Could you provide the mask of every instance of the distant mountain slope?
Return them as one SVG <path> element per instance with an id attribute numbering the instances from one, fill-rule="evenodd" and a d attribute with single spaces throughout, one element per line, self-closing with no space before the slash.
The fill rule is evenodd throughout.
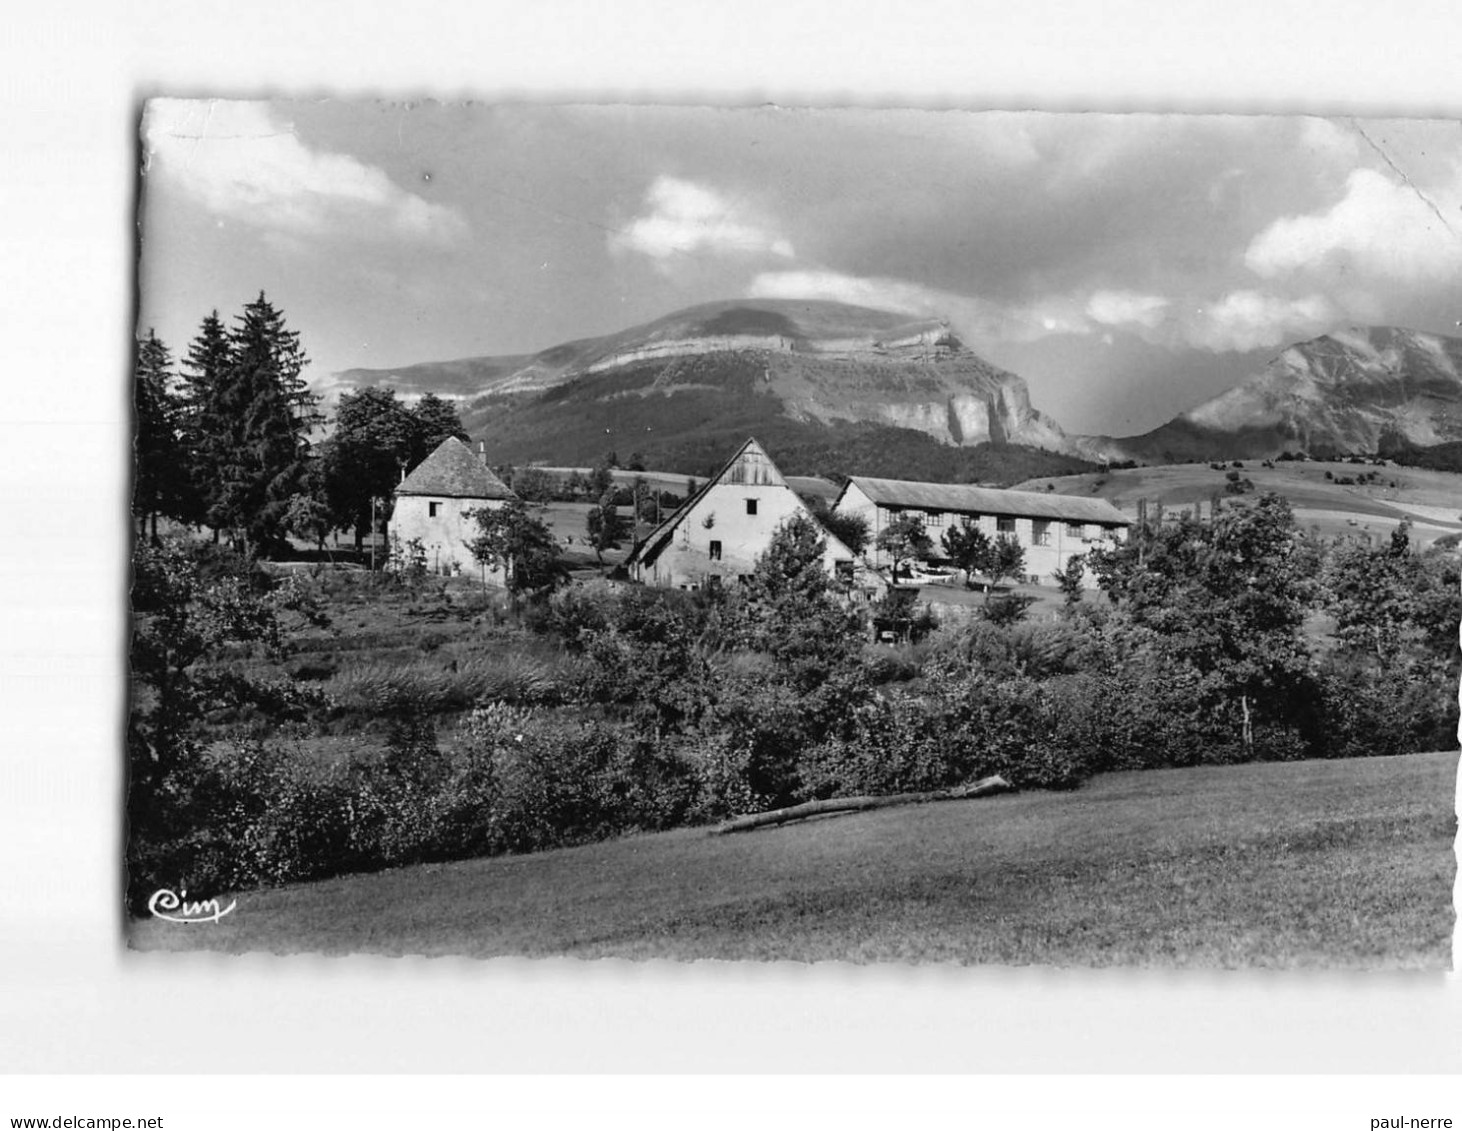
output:
<path id="1" fill-rule="evenodd" d="M 1377 452 L 1384 433 L 1401 437 L 1413 445 L 1428 446 L 1462 439 L 1462 339 L 1391 327 L 1352 328 L 1289 346 L 1261 371 L 1230 390 L 1146 434 L 1107 442 L 1130 457 L 1152 462 L 1220 458 L 1260 458 L 1288 450 L 1320 455 Z"/>
<path id="2" fill-rule="evenodd" d="M 890 430 L 879 442 L 912 460 L 915 434 L 943 447 L 1016 446 L 1099 462 L 1123 460 L 1156 463 L 1271 457 L 1287 450 L 1317 455 L 1376 452 L 1384 436 L 1421 448 L 1462 439 L 1462 339 L 1387 327 L 1350 329 L 1292 345 L 1238 386 L 1143 435 L 1123 438 L 1071 435 L 1031 405 L 1025 381 L 977 357 L 943 321 L 911 319 L 905 314 L 826 301 L 751 299 L 700 304 L 612 334 L 566 342 L 535 354 L 472 358 L 382 370 L 355 369 L 335 374 L 327 388 L 342 390 L 389 384 L 408 396 L 430 391 L 459 400 L 468 429 L 507 461 L 593 462 L 607 450 L 714 459 L 704 453 L 732 450 L 750 434 L 829 454 L 846 448 L 838 466 L 802 469 L 851 473 L 846 456 L 886 466 L 886 454 L 858 447 L 871 442 L 869 428 Z M 973 476 L 972 461 L 948 454 L 935 464 Z"/>
<path id="3" fill-rule="evenodd" d="M 834 302 L 791 300 L 743 300 L 699 305 L 611 335 L 571 342 L 531 355 L 421 364 L 394 370 L 351 370 L 334 376 L 339 389 L 389 384 L 407 394 L 428 391 L 458 397 L 469 432 L 486 440 L 498 459 L 586 463 L 610 448 L 653 454 L 734 446 L 753 433 L 768 443 L 778 434 L 799 445 L 824 443 L 839 426 L 866 425 L 921 434 L 941 444 L 965 448 L 991 443 L 1066 452 L 1071 447 L 1059 425 L 1033 408 L 1023 380 L 978 358 L 942 322 Z"/>

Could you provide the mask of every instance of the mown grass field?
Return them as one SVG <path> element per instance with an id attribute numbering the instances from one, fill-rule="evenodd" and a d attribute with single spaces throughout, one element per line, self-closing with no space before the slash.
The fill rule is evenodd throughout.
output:
<path id="1" fill-rule="evenodd" d="M 1274 468 L 1263 468 L 1261 461 L 1241 461 L 1240 475 L 1254 483 L 1254 495 L 1274 490 L 1289 499 L 1299 525 L 1327 537 L 1364 532 L 1383 539 L 1405 518 L 1413 523 L 1413 543 L 1423 546 L 1462 530 L 1462 475 L 1388 464 L 1381 466 L 1335 461 L 1276 462 Z M 1207 503 L 1215 492 L 1223 497 L 1226 470 L 1215 470 L 1205 463 L 1158 466 L 1034 479 L 1018 484 L 1016 489 L 1044 491 L 1049 484 L 1056 493 L 1105 498 L 1133 515 L 1139 498 L 1162 502 L 1170 511 Z M 1375 471 L 1377 479 L 1366 484 L 1344 485 L 1334 480 Z"/>
<path id="2" fill-rule="evenodd" d="M 1343 761 L 1258 764 L 1104 775 L 1072 793 L 1031 793 L 883 810 L 722 837 L 692 828 L 537 854 L 404 869 L 237 895 L 238 909 L 217 924 L 176 925 L 150 919 L 132 924 L 130 942 L 139 949 L 625 958 L 1040 964 L 1098 966 L 1446 969 L 1450 962 L 1457 753 Z"/>

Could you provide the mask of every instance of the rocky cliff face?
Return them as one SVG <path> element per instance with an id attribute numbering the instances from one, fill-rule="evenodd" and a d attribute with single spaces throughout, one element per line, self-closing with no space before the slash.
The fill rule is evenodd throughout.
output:
<path id="1" fill-rule="evenodd" d="M 465 398 L 543 393 L 569 385 L 587 394 L 601 381 L 607 395 L 626 396 L 617 378 L 655 368 L 658 375 L 641 390 L 670 396 L 685 385 L 677 376 L 693 358 L 699 388 L 714 380 L 715 358 L 725 358 L 727 372 L 740 372 L 748 362 L 762 371 L 757 393 L 777 398 L 790 419 L 825 423 L 869 421 L 916 429 L 949 444 L 970 445 L 993 441 L 1069 451 L 1071 447 L 1059 425 L 1031 407 L 1025 381 L 980 359 L 941 321 L 830 302 L 789 300 L 746 300 L 693 307 L 613 335 L 567 343 L 528 357 L 471 359 L 441 364 L 443 378 L 451 377 L 451 392 Z M 399 371 L 350 371 L 336 378 L 345 387 L 400 383 L 408 375 L 414 387 L 431 387 L 430 364 Z M 483 375 L 475 389 L 466 387 L 472 373 Z"/>
<path id="2" fill-rule="evenodd" d="M 1252 457 L 1274 456 L 1286 450 L 1322 454 L 1370 453 L 1377 451 L 1382 434 L 1390 432 L 1422 446 L 1462 439 L 1462 340 L 1387 326 L 1344 330 L 1290 346 L 1258 373 L 1227 392 L 1184 413 L 1167 424 L 1143 436 L 1106 442 L 1135 459 Z"/>
<path id="3" fill-rule="evenodd" d="M 1291 346 L 1242 384 L 1140 437 L 1073 436 L 1031 405 L 1025 381 L 980 359 L 944 322 L 831 302 L 792 300 L 741 300 L 693 307 L 611 335 L 566 343 L 530 356 L 468 359 L 388 371 L 353 370 L 335 377 L 342 389 L 381 384 L 454 396 L 479 420 L 487 420 L 506 399 L 544 398 L 533 427 L 553 429 L 571 403 L 583 428 L 596 414 L 605 417 L 600 432 L 609 431 L 634 399 L 637 428 L 662 440 L 667 430 L 752 426 L 788 420 L 815 426 L 867 422 L 917 430 L 947 445 L 970 446 L 988 442 L 1024 445 L 1098 461 L 1132 459 L 1146 462 L 1272 456 L 1287 450 L 1320 454 L 1376 451 L 1383 432 L 1426 446 L 1462 438 L 1462 339 L 1384 327 L 1342 331 Z M 690 404 L 715 392 L 716 409 Z"/>

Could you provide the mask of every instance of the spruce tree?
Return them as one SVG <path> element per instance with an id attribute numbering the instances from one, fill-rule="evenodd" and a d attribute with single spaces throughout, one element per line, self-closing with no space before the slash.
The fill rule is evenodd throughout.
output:
<path id="1" fill-rule="evenodd" d="M 301 374 L 308 360 L 294 331 L 287 329 L 284 319 L 261 292 L 257 300 L 247 305 L 229 333 L 230 361 L 212 400 L 215 413 L 209 423 L 217 440 L 214 493 L 208 512 L 209 524 L 226 530 L 248 552 L 276 553 L 285 547 L 286 516 L 292 495 L 298 494 L 309 448 L 308 432 L 321 418 L 313 411 L 318 398 L 309 393 Z"/>
<path id="2" fill-rule="evenodd" d="M 145 536 L 150 522 L 152 540 L 157 540 L 157 520 L 160 515 L 176 518 L 187 518 L 188 489 L 183 443 L 179 432 L 182 414 L 181 401 L 172 387 L 173 367 L 171 354 L 166 345 L 150 330 L 147 339 L 138 341 L 134 377 L 135 445 L 135 472 L 132 504 L 133 516 L 139 521 L 139 536 Z"/>
<path id="3" fill-rule="evenodd" d="M 186 450 L 186 468 L 190 484 L 188 521 L 213 524 L 215 541 L 219 530 L 210 517 L 219 501 L 219 486 L 228 430 L 223 419 L 219 399 L 232 363 L 232 348 L 225 325 L 215 309 L 203 321 L 182 362 L 183 399 L 183 443 Z"/>

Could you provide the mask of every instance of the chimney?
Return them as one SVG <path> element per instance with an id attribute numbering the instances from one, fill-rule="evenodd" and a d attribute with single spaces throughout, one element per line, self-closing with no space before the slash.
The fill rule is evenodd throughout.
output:
<path id="1" fill-rule="evenodd" d="M 478 448 L 478 459 L 485 468 L 487 465 L 487 458 L 485 448 L 485 442 L 480 440 Z"/>

